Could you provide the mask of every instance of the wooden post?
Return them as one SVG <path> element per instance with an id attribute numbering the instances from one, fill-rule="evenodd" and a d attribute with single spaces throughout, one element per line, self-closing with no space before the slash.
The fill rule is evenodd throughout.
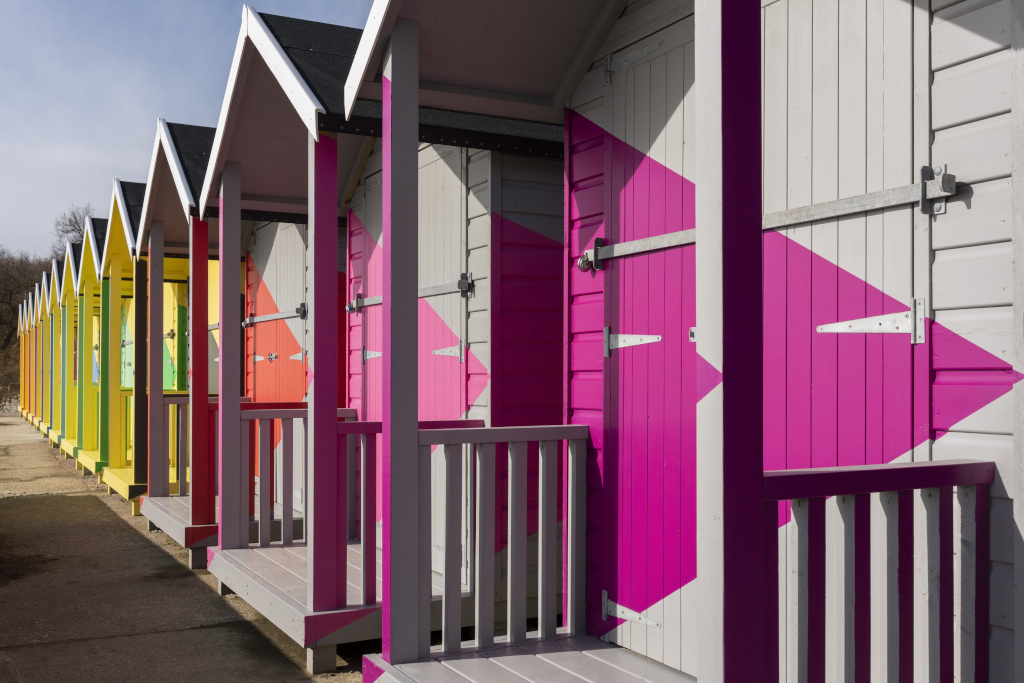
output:
<path id="1" fill-rule="evenodd" d="M 240 548 L 248 546 L 248 491 L 252 489 L 252 480 L 248 468 L 248 448 L 244 453 L 240 447 L 241 435 L 239 386 L 241 381 L 240 366 L 235 355 L 241 347 L 241 321 L 242 317 L 239 289 L 241 274 L 241 170 L 238 162 L 226 162 L 221 177 L 219 224 L 219 262 L 220 360 L 218 367 L 220 392 L 217 429 L 218 433 L 220 506 L 219 525 L 219 546 L 223 549 Z"/>
<path id="2" fill-rule="evenodd" d="M 383 658 L 394 665 L 417 660 L 420 616 L 419 573 L 429 570 L 429 555 L 421 557 L 418 529 L 419 468 L 430 464 L 419 460 L 417 412 L 418 392 L 417 331 L 418 281 L 418 25 L 413 21 L 397 20 L 384 56 L 383 83 L 383 431 L 382 475 L 383 495 Z"/>
<path id="3" fill-rule="evenodd" d="M 723 382 L 698 403 L 698 573 L 702 597 L 699 679 L 731 682 L 769 679 L 771 661 L 765 636 L 765 601 L 774 593 L 766 583 L 774 572 L 756 570 L 764 563 L 762 432 L 763 414 L 761 176 L 760 70 L 761 21 L 759 5 L 741 0 L 697 0 L 696 60 L 701 91 L 697 107 L 697 176 L 701 179 L 696 205 L 699 247 L 697 254 L 697 362 L 707 376 L 720 371 Z"/>
<path id="4" fill-rule="evenodd" d="M 306 470 L 308 554 L 307 571 L 307 606 L 314 611 L 330 610 L 345 606 L 346 595 L 347 505 L 343 497 L 347 489 L 342 482 L 348 468 L 339 461 L 337 443 L 338 360 L 337 355 L 338 322 L 337 263 L 338 237 L 337 139 L 321 132 L 318 141 L 309 136 L 308 151 L 308 233 L 310 278 L 312 282 L 307 299 L 307 344 L 313 375 L 308 394 L 307 452 L 311 464 Z"/>
<path id="5" fill-rule="evenodd" d="M 147 294 L 148 274 L 147 263 L 139 257 L 133 264 L 133 295 L 135 306 L 132 353 L 133 381 L 133 412 L 132 416 L 134 436 L 133 441 L 133 484 L 146 484 L 149 464 L 147 427 L 148 423 L 147 381 L 148 371 L 145 339 L 148 331 L 147 316 L 148 311 Z"/>
<path id="6" fill-rule="evenodd" d="M 78 388 L 77 395 L 78 403 L 77 408 L 78 442 L 80 450 L 88 450 L 88 420 L 90 416 L 86 406 L 87 386 L 91 388 L 91 355 L 92 321 L 91 282 L 86 276 L 84 264 L 80 275 L 82 292 L 79 297 L 78 316 Z"/>
<path id="7" fill-rule="evenodd" d="M 67 352 L 69 345 L 68 340 L 70 329 L 70 317 L 67 305 L 61 305 L 61 342 L 60 359 L 62 388 L 61 388 L 60 431 L 62 439 L 66 439 L 68 435 L 68 420 L 67 416 L 68 402 L 68 393 L 70 389 L 70 369 Z"/>
<path id="8" fill-rule="evenodd" d="M 150 497 L 165 497 L 169 495 L 168 462 L 166 442 L 167 436 L 164 432 L 163 407 L 163 334 L 162 329 L 163 313 L 164 249 L 164 226 L 162 221 L 154 221 L 150 227 L 149 261 L 148 334 L 148 425 L 148 487 Z"/>
<path id="9" fill-rule="evenodd" d="M 112 400 L 111 393 L 111 375 L 112 371 L 110 347 L 111 343 L 111 314 L 113 289 L 110 277 L 101 280 L 100 308 L 99 347 L 98 353 L 99 369 L 98 387 L 99 401 L 97 408 L 98 449 L 100 460 L 110 466 L 111 441 L 110 436 L 114 423 L 111 413 Z"/>
<path id="10" fill-rule="evenodd" d="M 190 235 L 189 339 L 191 344 L 191 382 L 189 386 L 189 408 L 190 440 L 189 449 L 192 458 L 191 521 L 192 525 L 215 524 L 215 461 L 209 447 L 209 368 L 208 364 L 209 338 L 208 290 L 209 286 L 209 223 L 193 217 Z"/>

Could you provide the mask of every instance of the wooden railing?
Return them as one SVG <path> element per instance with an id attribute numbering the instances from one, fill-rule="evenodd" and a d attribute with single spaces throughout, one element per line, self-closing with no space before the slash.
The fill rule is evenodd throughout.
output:
<path id="1" fill-rule="evenodd" d="M 538 511 L 538 618 L 540 638 L 554 637 L 558 613 L 564 609 L 564 623 L 571 634 L 584 634 L 585 596 L 585 455 L 589 429 L 583 425 L 492 428 L 448 428 L 419 431 L 420 463 L 429 462 L 432 446 L 444 446 L 444 541 L 442 605 L 442 646 L 445 653 L 453 654 L 461 651 L 462 553 L 463 451 L 467 446 L 475 457 L 474 563 L 475 623 L 477 647 L 488 647 L 494 643 L 495 619 L 494 580 L 495 544 L 496 456 L 508 452 L 508 517 L 507 628 L 509 645 L 521 642 L 526 638 L 527 611 L 527 455 L 530 444 L 537 443 L 539 452 Z M 417 589 L 420 605 L 429 605 L 431 586 L 431 492 L 429 466 L 420 465 Z M 566 497 L 564 528 L 565 558 L 564 577 L 556 573 L 563 553 L 559 546 L 558 513 L 558 458 L 562 441 L 567 442 Z M 415 644 L 421 658 L 430 654 L 430 609 L 419 609 Z M 557 601 L 564 580 L 564 606 Z"/>
<path id="2" fill-rule="evenodd" d="M 134 459 L 134 407 L 133 389 L 121 387 L 120 392 L 120 403 L 121 411 L 120 415 L 121 425 L 121 442 L 125 457 L 130 451 Z"/>
<path id="3" fill-rule="evenodd" d="M 929 680 L 954 681 L 955 619 L 960 621 L 960 680 L 988 681 L 989 486 L 993 482 L 994 466 L 991 462 L 947 461 L 765 472 L 764 481 L 765 578 L 770 594 L 766 599 L 766 681 L 778 681 L 781 651 L 788 655 L 785 680 L 826 681 L 826 638 L 835 643 L 835 666 L 845 672 L 845 680 L 873 681 L 872 667 L 886 680 L 911 680 L 915 673 L 915 656 L 929 668 Z M 792 501 L 793 527 L 787 550 L 789 555 L 786 633 L 779 639 L 779 547 L 777 533 L 780 501 Z M 827 558 L 835 554 L 842 580 L 833 582 L 839 614 L 826 621 L 826 590 Z M 827 548 L 826 498 L 836 497 L 838 532 L 830 535 L 838 547 Z M 954 548 L 954 495 L 959 499 L 960 517 L 959 548 Z M 886 538 L 872 540 L 872 505 L 880 506 L 876 527 Z M 915 526 L 915 490 L 925 515 Z M 960 577 L 960 606 L 954 606 L 955 578 Z M 872 600 L 872 571 L 882 599 Z M 915 610 L 926 623 L 918 625 L 918 637 L 915 643 Z M 915 586 L 915 564 L 926 567 Z M 872 557 L 872 547 L 884 549 L 885 557 Z M 928 604 L 923 611 L 914 603 L 923 595 Z M 880 640 L 871 629 L 885 629 Z M 915 546 L 926 550 L 915 559 Z M 882 611 L 872 617 L 872 604 Z"/>
<path id="4" fill-rule="evenodd" d="M 191 492 L 190 476 L 192 461 L 192 454 L 189 447 L 189 410 L 190 398 L 188 392 L 165 392 L 163 396 L 162 418 L 164 439 L 161 452 L 154 455 L 162 458 L 168 465 L 167 470 L 156 470 L 151 468 L 150 472 L 161 471 L 166 472 L 162 490 L 169 491 L 168 495 L 189 496 Z M 218 406 L 218 396 L 209 396 L 208 401 L 208 447 L 211 458 L 216 459 L 217 453 L 216 422 Z M 172 468 L 179 489 L 173 494 L 170 489 Z M 215 483 L 210 486 L 215 488 Z"/>

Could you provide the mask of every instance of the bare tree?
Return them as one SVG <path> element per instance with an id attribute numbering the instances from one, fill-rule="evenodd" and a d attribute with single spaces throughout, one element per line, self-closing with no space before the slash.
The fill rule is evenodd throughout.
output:
<path id="1" fill-rule="evenodd" d="M 55 258 L 61 259 L 65 252 L 67 242 L 75 242 L 80 240 L 84 234 L 86 220 L 94 211 L 90 202 L 83 205 L 73 205 L 54 220 L 54 238 L 51 255 Z"/>
<path id="2" fill-rule="evenodd" d="M 32 255 L 26 252 L 14 253 L 0 245 L 0 407 L 17 398 L 20 378 L 18 361 L 19 357 L 18 338 L 18 308 L 41 279 L 44 272 L 49 272 L 51 265 L 51 258 Z"/>

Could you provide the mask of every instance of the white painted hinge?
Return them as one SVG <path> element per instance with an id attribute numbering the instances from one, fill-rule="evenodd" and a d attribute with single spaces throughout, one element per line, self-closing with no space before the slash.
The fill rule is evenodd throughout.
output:
<path id="1" fill-rule="evenodd" d="M 821 325 L 816 328 L 818 333 L 905 334 L 911 334 L 911 344 L 919 344 L 925 342 L 925 312 L 926 308 L 924 299 L 916 299 L 911 302 L 911 309 L 905 312 L 881 315 Z"/>
<path id="2" fill-rule="evenodd" d="M 303 356 L 304 352 L 301 351 L 289 357 L 290 360 L 295 360 L 299 361 L 303 360 Z"/>
<path id="3" fill-rule="evenodd" d="M 362 361 L 364 365 L 368 359 L 370 359 L 382 357 L 383 352 L 379 351 L 368 351 L 364 346 L 362 349 Z"/>
<path id="4" fill-rule="evenodd" d="M 662 341 L 662 337 L 658 335 L 615 334 L 610 333 L 610 327 L 604 327 L 604 357 L 610 357 L 610 350 L 648 344 L 655 343 Z"/>
<path id="5" fill-rule="evenodd" d="M 438 349 L 432 351 L 432 355 L 455 357 L 459 357 L 460 363 L 464 362 L 463 343 L 461 342 L 455 346 Z"/>
<path id="6" fill-rule="evenodd" d="M 257 362 L 266 360 L 266 357 L 259 355 L 254 355 L 254 362 Z"/>
<path id="7" fill-rule="evenodd" d="M 608 598 L 608 591 L 602 590 L 602 619 L 606 621 L 609 616 L 637 623 L 654 628 L 661 628 L 660 623 L 633 610 L 617 604 Z"/>

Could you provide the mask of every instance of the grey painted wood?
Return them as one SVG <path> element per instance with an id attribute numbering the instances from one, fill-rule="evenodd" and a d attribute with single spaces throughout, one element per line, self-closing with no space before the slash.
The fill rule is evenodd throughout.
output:
<path id="1" fill-rule="evenodd" d="M 523 683 L 525 679 L 491 661 L 488 658 L 472 654 L 441 658 L 439 662 L 472 683 Z"/>
<path id="2" fill-rule="evenodd" d="M 559 640 L 527 643 L 522 645 L 522 649 L 535 655 L 543 660 L 570 672 L 591 683 L 611 683 L 639 681 L 643 679 L 600 661 L 568 646 Z"/>
<path id="3" fill-rule="evenodd" d="M 177 427 L 177 439 L 178 451 L 176 460 L 177 468 L 178 496 L 184 496 L 189 495 L 188 472 L 190 457 L 188 446 L 188 434 L 187 407 L 178 407 L 176 411 Z"/>
<path id="4" fill-rule="evenodd" d="M 587 446 L 584 439 L 575 439 L 568 442 L 567 478 L 568 490 L 566 503 L 567 515 L 566 530 L 567 560 L 565 569 L 567 597 L 566 602 L 568 612 L 564 621 L 571 635 L 583 635 L 586 631 L 585 619 L 586 611 L 586 485 L 585 473 Z"/>
<path id="5" fill-rule="evenodd" d="M 168 462 L 165 437 L 168 433 L 165 426 L 163 396 L 163 365 L 162 342 L 164 258 L 164 227 L 162 221 L 154 221 L 150 227 L 149 264 L 149 280 L 151 284 L 149 296 L 149 340 L 154 340 L 147 345 L 150 350 L 147 373 L 149 385 L 148 406 L 150 427 L 148 432 L 150 461 L 149 468 L 149 494 L 154 497 L 164 497 L 170 493 L 167 474 Z M 84 434 L 84 425 L 79 425 L 80 436 Z M 80 320 L 91 319 L 89 315 L 81 315 Z M 83 324 L 83 339 L 87 329 Z"/>
<path id="6" fill-rule="evenodd" d="M 418 549 L 416 558 L 414 582 L 417 588 L 416 600 L 418 625 L 417 642 L 418 657 L 422 659 L 430 654 L 431 612 L 430 602 L 433 591 L 433 579 L 431 569 L 431 516 L 432 502 L 430 458 L 432 450 L 427 446 L 420 446 L 418 450 L 417 472 L 418 486 L 418 495 L 414 499 L 418 506 L 417 522 L 414 526 L 417 530 L 416 544 Z"/>
<path id="7" fill-rule="evenodd" d="M 442 630 L 443 648 L 446 653 L 450 654 L 459 652 L 461 648 L 461 577 L 462 555 L 462 446 L 455 444 L 451 444 L 444 447 L 444 545 L 444 559 L 443 626 Z"/>
<path id="8" fill-rule="evenodd" d="M 523 642 L 526 634 L 527 604 L 526 583 L 527 559 L 527 444 L 522 442 L 513 442 L 508 444 L 508 556 L 507 621 L 509 642 L 513 643 Z"/>
<path id="9" fill-rule="evenodd" d="M 466 683 L 466 679 L 454 671 L 435 661 L 394 665 L 396 669 L 419 683 Z"/>
<path id="10" fill-rule="evenodd" d="M 347 484 L 347 518 L 348 522 L 347 535 L 349 539 L 359 538 L 359 521 L 360 517 L 359 510 L 360 499 L 359 494 L 359 456 L 361 451 L 359 445 L 360 436 L 356 435 L 348 435 L 345 440 L 344 459 L 347 472 L 346 480 Z"/>
<path id="11" fill-rule="evenodd" d="M 535 656 L 519 647 L 495 648 L 485 653 L 490 661 L 509 670 L 532 683 L 580 683 L 583 679 L 569 671 L 558 667 Z"/>
<path id="12" fill-rule="evenodd" d="M 591 637 L 574 637 L 560 641 L 570 647 L 586 654 L 604 663 L 634 675 L 638 675 L 651 683 L 677 683 L 681 681 L 696 683 L 696 678 L 680 672 L 648 658 L 638 656 L 625 649 L 613 646 Z"/>
<path id="13" fill-rule="evenodd" d="M 240 548 L 248 543 L 248 490 L 251 475 L 248 471 L 247 448 L 248 430 L 241 428 L 239 403 L 242 384 L 239 363 L 218 362 L 220 397 L 217 423 L 220 458 L 220 547 L 225 549 Z M 241 329 L 239 324 L 242 314 L 238 293 L 238 284 L 241 280 L 241 170 L 238 162 L 227 162 L 224 167 L 220 187 L 219 247 L 220 271 L 219 294 L 220 356 L 222 360 L 233 358 L 235 350 L 241 349 Z"/>
<path id="14" fill-rule="evenodd" d="M 550 425 L 548 426 L 499 427 L 485 427 L 479 428 L 423 430 L 419 432 L 419 444 L 424 445 L 431 445 L 477 443 L 494 443 L 531 442 L 545 440 L 585 439 L 589 436 L 589 427 L 582 425 Z"/>
<path id="15" fill-rule="evenodd" d="M 556 617 L 560 607 L 558 603 L 559 577 L 557 571 L 560 558 L 560 550 L 558 546 L 557 499 L 558 474 L 557 470 L 558 442 L 541 441 L 539 456 L 540 460 L 539 499 L 538 611 L 539 629 L 542 638 L 554 637 L 556 625 Z"/>
<path id="16" fill-rule="evenodd" d="M 476 602 L 475 611 L 476 644 L 478 648 L 485 648 L 493 644 L 494 634 L 494 571 L 495 557 L 493 552 L 481 552 L 480 549 L 494 548 L 495 539 L 495 444 L 480 444 L 475 447 L 476 467 L 476 503 L 475 538 L 474 547 L 478 550 L 474 555 L 475 565 L 474 570 Z"/>
<path id="17" fill-rule="evenodd" d="M 376 477 L 372 478 L 363 475 L 360 481 L 360 499 L 362 503 L 359 540 L 359 547 L 362 575 L 361 592 L 366 603 L 374 603 L 382 593 L 377 590 L 376 584 L 380 577 L 378 570 L 378 556 L 380 552 L 376 544 L 375 505 L 371 507 L 368 501 L 375 500 Z M 376 467 L 376 436 L 360 435 L 360 468 L 364 474 L 369 471 L 369 463 Z M 370 495 L 372 489 L 374 496 Z"/>
<path id="18" fill-rule="evenodd" d="M 282 505 L 282 532 L 281 539 L 283 545 L 290 545 L 293 541 L 293 516 L 294 506 L 293 502 L 294 450 L 294 420 L 282 420 L 281 424 L 282 432 L 282 462 L 281 473 L 283 498 Z"/>
<path id="19" fill-rule="evenodd" d="M 271 421 L 266 419 L 260 419 L 257 424 L 258 459 L 260 471 L 259 482 L 259 545 L 266 548 L 270 543 L 271 529 L 273 525 L 273 491 L 271 485 L 273 475 Z"/>
<path id="20" fill-rule="evenodd" d="M 1024 193 L 1020 184 L 1024 178 L 1024 4 L 1015 1 L 1011 6 L 1011 77 L 1012 89 L 1011 144 L 1013 183 L 1013 197 L 1010 216 L 1013 240 L 1013 257 L 1015 265 L 1024 263 Z M 1013 466 L 998 470 L 997 478 L 1013 480 L 1009 486 L 1015 492 L 1024 491 L 1024 431 L 1019 420 L 1013 425 Z M 999 638 L 1006 646 L 998 647 L 993 633 L 990 661 L 1008 662 L 1010 658 L 999 654 L 1011 652 L 1024 652 L 1024 608 L 1014 610 L 1012 638 Z M 1016 533 L 1013 542 L 1014 566 L 1013 603 L 1017 606 L 1024 605 L 1024 535 Z M 1024 330 L 1024 268 L 1015 267 L 1013 281 L 1013 330 Z M 1006 671 L 998 671 L 995 665 L 989 675 L 996 681 L 1004 672 L 1006 680 L 1013 674 L 1019 681 L 1024 674 L 1024 665 L 1017 656 L 1012 664 L 1006 664 Z M 1024 372 L 1024 335 L 1016 334 L 1013 339 L 1013 369 Z M 1024 382 L 1016 382 L 1013 391 L 1013 415 L 1024 415 Z M 1013 518 L 1017 529 L 1024 528 L 1024 496 L 1016 496 L 1013 503 Z"/>

